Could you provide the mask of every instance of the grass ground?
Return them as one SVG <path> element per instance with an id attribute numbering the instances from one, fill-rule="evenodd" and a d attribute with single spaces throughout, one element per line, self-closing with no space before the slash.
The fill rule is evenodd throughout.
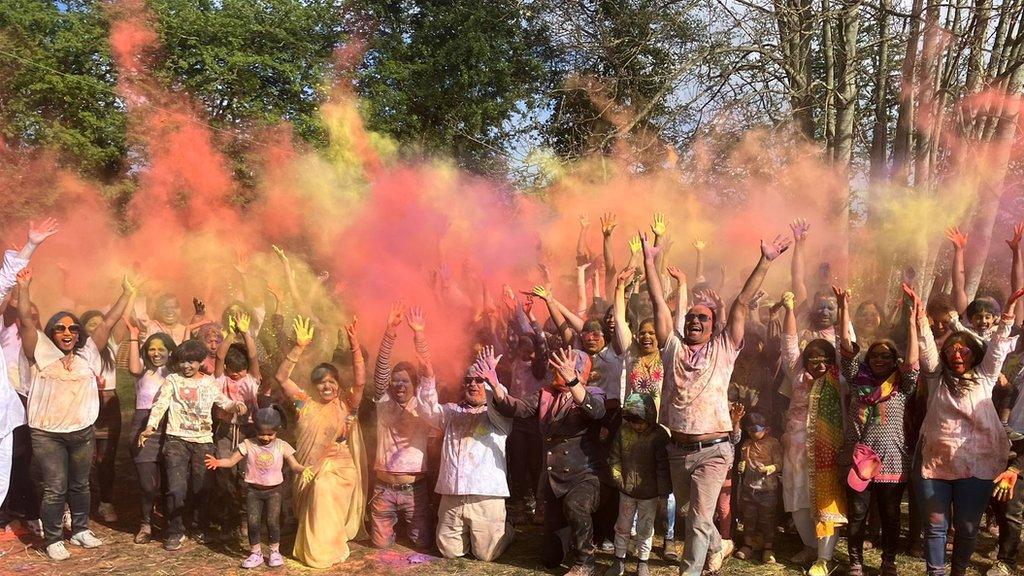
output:
<path id="1" fill-rule="evenodd" d="M 129 378 L 118 383 L 126 424 L 122 435 L 117 472 L 118 482 L 118 500 L 115 504 L 120 518 L 118 522 L 108 526 L 94 520 L 91 526 L 106 545 L 95 550 L 71 549 L 72 559 L 59 564 L 49 561 L 34 537 L 0 531 L 0 576 L 17 575 L 31 576 L 68 575 L 96 576 L 115 575 L 148 576 L 259 573 L 273 572 L 295 574 L 355 574 L 371 576 L 409 575 L 428 576 L 463 574 L 494 576 L 537 576 L 545 574 L 562 574 L 564 570 L 546 570 L 541 567 L 540 556 L 541 530 L 535 526 L 522 527 L 510 549 L 495 563 L 485 563 L 467 559 L 451 560 L 433 557 L 423 564 L 410 564 L 409 558 L 413 551 L 400 546 L 388 551 L 377 551 L 360 542 L 352 543 L 353 553 L 348 561 L 329 570 L 311 570 L 290 559 L 283 569 L 243 570 L 238 566 L 248 551 L 239 544 L 223 545 L 199 545 L 189 541 L 178 552 L 165 552 L 157 541 L 147 545 L 135 545 L 132 540 L 137 524 L 135 476 L 126 448 L 131 409 L 134 405 L 134 392 Z M 796 576 L 803 573 L 797 566 L 785 564 L 765 565 L 731 559 L 726 564 L 720 574 L 740 576 Z M 785 561 L 799 550 L 798 538 L 793 535 L 779 535 L 776 553 L 780 561 Z M 994 547 L 993 537 L 985 535 L 975 556 L 974 574 L 983 574 L 991 562 L 983 557 Z M 924 574 L 924 565 L 921 560 L 902 555 L 898 559 L 901 574 Z M 655 554 L 651 563 L 654 576 L 674 576 L 678 571 Z M 874 574 L 880 560 L 877 550 L 866 552 L 867 574 Z M 838 574 L 845 574 L 845 540 L 837 546 Z M 598 560 L 602 569 L 611 563 L 611 555 L 601 553 Z M 286 536 L 281 548 L 287 553 L 291 547 L 290 537 Z"/>

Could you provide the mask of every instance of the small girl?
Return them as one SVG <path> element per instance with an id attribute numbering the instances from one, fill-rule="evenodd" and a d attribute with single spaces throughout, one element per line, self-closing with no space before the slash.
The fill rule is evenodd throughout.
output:
<path id="1" fill-rule="evenodd" d="M 253 417 L 257 432 L 255 440 L 247 439 L 241 442 L 229 458 L 218 459 L 211 455 L 206 455 L 206 467 L 212 470 L 233 467 L 246 457 L 246 465 L 248 536 L 252 553 L 242 562 L 241 567 L 247 569 L 259 567 L 264 563 L 260 535 L 262 518 L 266 517 L 271 551 L 268 563 L 269 567 L 279 567 L 285 563 L 279 550 L 280 542 L 280 517 L 284 486 L 282 469 L 285 462 L 293 472 L 311 476 L 312 469 L 303 467 L 294 457 L 295 449 L 286 442 L 277 438 L 277 433 L 283 427 L 284 418 L 282 409 L 276 405 L 258 410 Z"/>

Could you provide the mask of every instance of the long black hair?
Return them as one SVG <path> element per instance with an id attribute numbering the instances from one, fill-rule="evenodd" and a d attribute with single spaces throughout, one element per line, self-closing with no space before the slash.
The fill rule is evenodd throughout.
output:
<path id="1" fill-rule="evenodd" d="M 170 368 L 177 346 L 172 337 L 165 333 L 161 332 L 157 332 L 147 337 L 141 348 L 141 355 L 143 364 L 146 369 L 155 371 L 157 368 L 149 358 L 147 352 L 150 345 L 153 341 L 161 341 L 167 350 L 169 355 L 166 367 Z"/>
<path id="2" fill-rule="evenodd" d="M 103 371 L 109 371 L 114 369 L 115 365 L 115 360 L 109 343 L 103 349 L 99 349 L 99 354 L 101 359 L 101 363 Z M 93 318 L 100 317 L 102 321 L 104 315 L 100 310 L 90 309 L 83 313 L 80 318 L 82 329 L 82 333 L 79 338 L 84 341 L 84 337 L 92 337 L 84 335 L 85 327 Z"/>

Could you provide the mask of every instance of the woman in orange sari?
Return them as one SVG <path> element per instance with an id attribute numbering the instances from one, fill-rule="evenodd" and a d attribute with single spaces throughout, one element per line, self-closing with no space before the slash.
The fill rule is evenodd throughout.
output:
<path id="1" fill-rule="evenodd" d="M 309 379 L 316 390 L 315 394 L 308 394 L 291 379 L 291 374 L 302 353 L 312 340 L 313 331 L 308 319 L 296 318 L 295 323 L 295 346 L 278 369 L 277 378 L 286 397 L 295 403 L 298 416 L 295 457 L 301 464 L 312 468 L 313 474 L 295 478 L 293 505 L 299 523 L 292 554 L 295 558 L 310 567 L 327 568 L 347 559 L 350 553 L 348 541 L 365 536 L 363 521 L 368 481 L 363 443 L 356 415 L 362 399 L 365 380 L 365 364 L 358 341 L 354 322 L 346 327 L 353 357 L 354 384 L 347 393 L 342 391 L 340 373 L 332 363 L 320 363 L 313 370 Z"/>

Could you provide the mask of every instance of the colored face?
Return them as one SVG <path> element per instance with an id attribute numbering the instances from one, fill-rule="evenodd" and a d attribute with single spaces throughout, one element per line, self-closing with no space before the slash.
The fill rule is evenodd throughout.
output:
<path id="1" fill-rule="evenodd" d="M 581 338 L 583 349 L 589 354 L 595 354 L 601 351 L 605 346 L 605 341 L 603 332 L 599 329 L 589 329 L 581 332 Z"/>
<path id="2" fill-rule="evenodd" d="M 80 337 L 81 328 L 70 316 L 64 316 L 55 324 L 52 338 L 58 349 L 65 353 L 69 353 L 73 351 L 78 342 Z"/>
<path id="3" fill-rule="evenodd" d="M 392 372 L 391 382 L 388 391 L 393 400 L 403 405 L 411 399 L 414 391 L 413 383 L 411 375 L 405 370 Z"/>
<path id="4" fill-rule="evenodd" d="M 979 331 L 982 332 L 989 330 L 993 326 L 994 326 L 998 318 L 997 316 L 988 311 L 981 311 L 971 316 L 970 320 L 974 328 Z"/>
<path id="5" fill-rule="evenodd" d="M 858 333 L 869 333 L 873 332 L 879 328 L 881 324 L 881 317 L 877 308 L 873 305 L 868 305 L 860 308 L 855 319 L 856 328 Z"/>
<path id="6" fill-rule="evenodd" d="M 169 356 L 169 352 L 163 341 L 154 338 L 149 344 L 145 352 L 147 357 L 152 365 L 159 368 L 166 364 Z"/>
<path id="7" fill-rule="evenodd" d="M 181 309 L 178 299 L 174 297 L 170 297 L 161 302 L 156 311 L 156 319 L 163 324 L 168 325 L 172 325 L 178 323 L 180 319 Z"/>
<path id="8" fill-rule="evenodd" d="M 767 428 L 761 428 L 760 430 L 756 430 L 753 426 L 747 428 L 747 431 L 749 436 L 755 440 L 761 440 L 766 436 L 767 432 Z"/>
<path id="9" fill-rule="evenodd" d="M 483 406 L 486 402 L 486 379 L 479 377 L 466 377 L 464 380 L 464 397 L 466 402 L 471 406 Z"/>
<path id="10" fill-rule="evenodd" d="M 948 334 L 951 330 L 951 322 L 948 314 L 929 314 L 928 316 L 930 327 L 935 338 L 940 338 Z"/>
<path id="11" fill-rule="evenodd" d="M 828 356 L 822 351 L 816 350 L 812 350 L 806 357 L 804 361 L 804 369 L 812 378 L 816 379 L 826 374 L 834 362 L 834 358 Z"/>
<path id="12" fill-rule="evenodd" d="M 653 324 L 649 322 L 644 322 L 640 327 L 637 336 L 637 341 L 641 354 L 649 354 L 655 352 L 657 349 L 657 339 Z"/>
<path id="13" fill-rule="evenodd" d="M 179 364 L 179 371 L 181 375 L 187 378 L 192 378 L 199 374 L 202 361 L 186 361 Z"/>
<path id="14" fill-rule="evenodd" d="M 219 347 L 223 340 L 222 336 L 218 330 L 208 330 L 204 337 L 204 344 L 206 345 L 207 349 L 210 354 L 215 354 L 218 347 Z"/>
<path id="15" fill-rule="evenodd" d="M 838 307 L 837 300 L 833 297 L 828 297 L 820 295 L 815 298 L 814 305 L 812 306 L 810 318 L 813 327 L 818 330 L 822 330 L 834 326 L 837 317 Z"/>
<path id="16" fill-rule="evenodd" d="M 945 349 L 944 354 L 947 365 L 953 373 L 959 376 L 966 373 L 974 363 L 973 350 L 960 342 L 956 342 Z"/>
<path id="17" fill-rule="evenodd" d="M 638 419 L 634 419 L 626 419 L 625 421 L 629 427 L 633 430 L 637 432 L 642 432 L 647 429 L 649 425 L 646 421 Z"/>
<path id="18" fill-rule="evenodd" d="M 224 375 L 233 381 L 237 381 L 243 378 L 248 375 L 248 370 L 244 369 L 236 371 L 230 371 L 225 369 Z"/>
<path id="19" fill-rule="evenodd" d="M 887 377 L 892 374 L 896 367 L 897 356 L 894 350 L 885 345 L 878 345 L 871 348 L 865 358 L 869 368 L 874 376 L 879 377 Z"/>
<path id="20" fill-rule="evenodd" d="M 257 439 L 261 445 L 267 445 L 275 440 L 277 436 L 277 432 L 276 428 L 264 426 L 259 426 L 257 429 Z"/>
<path id="21" fill-rule="evenodd" d="M 706 344 L 711 338 L 713 330 L 713 312 L 707 305 L 699 304 L 690 308 L 684 318 L 684 340 L 687 344 L 694 345 Z"/>
<path id="22" fill-rule="evenodd" d="M 103 320 L 102 316 L 97 315 L 90 318 L 84 325 L 84 329 L 87 335 L 91 336 L 96 328 L 100 325 Z"/>
<path id="23" fill-rule="evenodd" d="M 340 389 L 340 383 L 335 379 L 333 375 L 328 372 L 315 385 L 322 402 L 328 402 L 338 397 Z"/>

